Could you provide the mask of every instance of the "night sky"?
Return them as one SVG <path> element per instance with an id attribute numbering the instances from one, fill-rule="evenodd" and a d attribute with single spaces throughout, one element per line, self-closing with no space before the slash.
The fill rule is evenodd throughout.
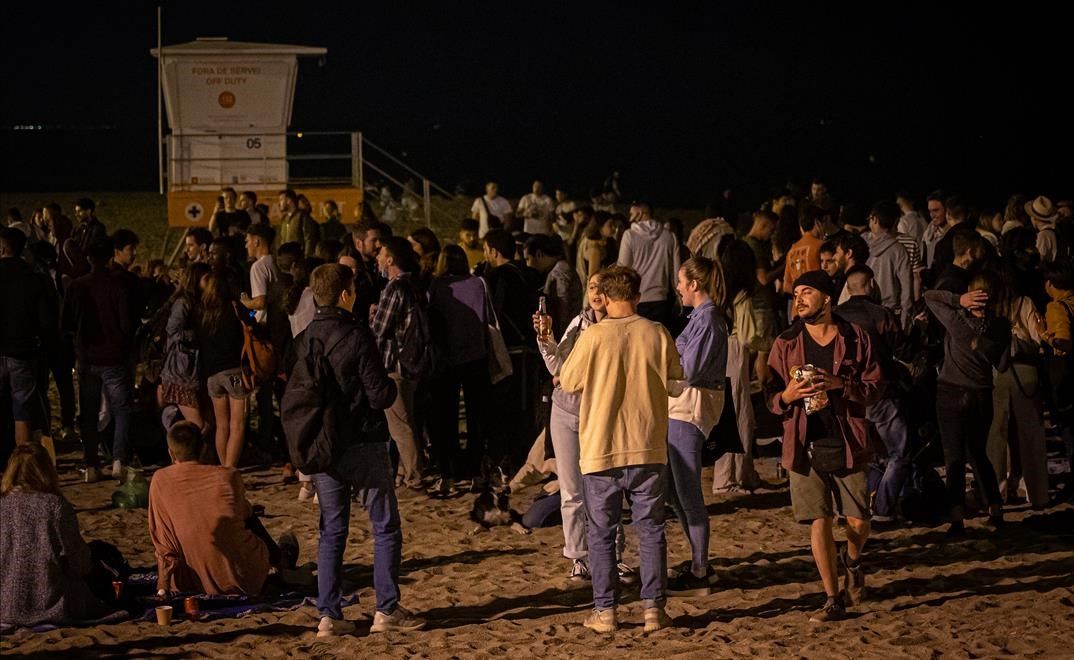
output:
<path id="1" fill-rule="evenodd" d="M 496 176 L 509 196 L 522 195 L 535 175 L 584 195 L 614 168 L 622 171 L 626 190 L 670 206 L 699 206 L 728 186 L 750 201 L 790 178 L 826 177 L 837 197 L 866 201 L 904 187 L 920 195 L 935 187 L 962 192 L 983 205 L 998 206 L 1014 191 L 1067 196 L 1074 185 L 1074 102 L 1066 98 L 1073 77 L 1074 45 L 1058 16 L 1016 14 L 1016 8 L 986 15 L 897 5 L 791 11 L 725 3 L 577 7 L 547 3 L 437 3 L 435 12 L 401 3 L 290 3 L 277 10 L 268 5 L 203 5 L 185 2 L 164 4 L 164 44 L 176 44 L 201 36 L 321 46 L 329 50 L 325 63 L 301 59 L 292 128 L 361 130 L 448 188 Z M 156 188 L 156 62 L 148 52 L 156 43 L 155 3 L 129 3 L 97 10 L 28 3 L 23 7 L 4 6 L 2 130 L 3 190 L 152 190 Z M 42 125 L 47 131 L 13 131 L 15 125 Z"/>

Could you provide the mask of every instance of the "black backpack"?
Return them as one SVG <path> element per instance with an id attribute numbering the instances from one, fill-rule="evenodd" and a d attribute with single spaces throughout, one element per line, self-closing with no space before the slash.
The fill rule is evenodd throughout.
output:
<path id="1" fill-rule="evenodd" d="M 330 352 L 356 328 L 344 327 L 323 342 L 304 331 L 296 340 L 296 360 L 280 404 L 281 418 L 291 463 L 306 475 L 325 472 L 345 448 L 344 434 L 345 414 L 350 404 L 343 398 L 328 358 Z"/>
<path id="2" fill-rule="evenodd" d="M 401 374 L 405 379 L 416 382 L 422 382 L 433 374 L 437 358 L 437 343 L 431 328 L 429 311 L 425 297 L 408 281 L 415 303 L 410 316 L 410 322 L 400 342 L 397 357 Z"/>

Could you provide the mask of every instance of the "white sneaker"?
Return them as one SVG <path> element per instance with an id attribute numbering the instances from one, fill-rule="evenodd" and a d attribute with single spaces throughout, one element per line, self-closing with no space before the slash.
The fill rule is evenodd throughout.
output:
<path id="1" fill-rule="evenodd" d="M 304 482 L 298 491 L 297 500 L 301 502 L 305 502 L 315 497 L 316 493 L 311 482 Z"/>
<path id="2" fill-rule="evenodd" d="M 585 559 L 575 559 L 569 577 L 573 581 L 583 581 L 591 579 L 591 574 Z"/>
<path id="3" fill-rule="evenodd" d="M 341 619 L 336 619 L 326 616 L 322 616 L 317 629 L 317 638 L 333 637 L 339 635 L 353 634 L 356 630 L 356 625 L 352 622 Z"/>
<path id="4" fill-rule="evenodd" d="M 117 459 L 113 461 L 112 470 L 112 477 L 118 481 L 123 481 L 125 474 L 125 467 L 120 460 Z"/>
<path id="5" fill-rule="evenodd" d="M 395 610 L 391 615 L 385 614 L 379 611 L 375 613 L 374 620 L 370 630 L 371 633 L 375 633 L 393 631 L 413 631 L 422 629 L 427 624 L 425 620 L 415 616 L 410 612 L 401 606 L 397 606 Z"/>

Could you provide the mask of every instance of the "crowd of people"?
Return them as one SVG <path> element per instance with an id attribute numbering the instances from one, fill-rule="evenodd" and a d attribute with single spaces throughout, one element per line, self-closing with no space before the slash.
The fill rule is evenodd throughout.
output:
<path id="1" fill-rule="evenodd" d="M 401 492 L 448 498 L 503 488 L 536 447 L 547 447 L 554 462 L 568 576 L 592 582 L 594 609 L 584 625 L 601 633 L 617 630 L 618 586 L 639 582 L 646 632 L 674 625 L 664 610 L 667 596 L 708 594 L 713 585 L 702 469 L 714 465 L 713 493 L 740 494 L 769 486 L 754 467 L 758 418 L 772 414 L 782 419 L 782 457 L 794 518 L 809 526 L 812 551 L 827 599 L 812 621 L 838 620 L 865 595 L 866 544 L 872 525 L 902 525 L 923 455 L 935 446 L 947 482 L 942 515 L 955 538 L 979 509 L 1001 531 L 1004 505 L 1022 500 L 1039 509 L 1072 495 L 1069 470 L 1058 488 L 1049 483 L 1044 419 L 1063 437 L 1069 467 L 1074 423 L 1071 327 L 1074 320 L 1074 224 L 1070 202 L 1013 195 L 1002 210 L 977 207 L 939 190 L 926 196 L 926 218 L 906 192 L 869 207 L 838 203 L 819 179 L 807 191 L 780 188 L 756 210 L 738 215 L 713 205 L 687 236 L 679 219 L 661 219 L 644 199 L 622 205 L 618 172 L 600 193 L 581 203 L 538 182 L 514 207 L 491 182 L 449 241 L 424 227 L 401 237 L 363 206 L 349 226 L 331 201 L 316 213 L 301 194 L 279 192 L 275 226 L 255 193 L 224 189 L 207 228 L 189 229 L 179 265 L 138 259 L 139 236 L 127 228 L 105 229 L 90 198 L 77 201 L 72 222 L 55 203 L 35 212 L 29 223 L 13 208 L 0 235 L 0 416 L 7 421 L 2 441 L 0 621 L 19 624 L 90 619 L 113 601 L 101 570 L 102 544 L 87 546 L 58 483 L 50 439 L 81 442 L 83 481 L 122 480 L 135 468 L 155 465 L 148 498 L 149 529 L 157 559 L 159 593 L 258 594 L 270 576 L 302 581 L 295 537 L 270 538 L 247 499 L 239 465 L 283 465 L 284 480 L 297 483 L 295 497 L 319 509 L 321 535 L 317 565 L 319 637 L 353 633 L 341 610 L 342 564 L 353 498 L 361 503 L 373 527 L 376 603 L 372 632 L 419 629 L 426 623 L 400 605 Z M 664 517 L 677 518 L 691 547 L 691 558 L 669 573 Z M 626 506 L 641 556 L 637 571 L 624 560 Z M 846 543 L 835 543 L 836 518 L 846 518 Z M 49 378 L 56 386 L 59 416 L 53 417 Z"/>

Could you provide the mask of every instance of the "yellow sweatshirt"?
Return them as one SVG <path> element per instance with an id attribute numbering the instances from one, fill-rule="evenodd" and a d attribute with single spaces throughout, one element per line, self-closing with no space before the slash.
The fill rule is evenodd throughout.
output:
<path id="1" fill-rule="evenodd" d="M 581 335 L 560 371 L 560 386 L 566 392 L 581 392 L 579 437 L 580 445 L 580 467 L 583 474 L 599 472 L 614 468 L 648 464 L 665 464 L 667 460 L 668 408 L 667 380 L 684 378 L 679 356 L 672 337 L 662 325 L 635 315 L 625 318 L 607 318 L 589 328 Z"/>

